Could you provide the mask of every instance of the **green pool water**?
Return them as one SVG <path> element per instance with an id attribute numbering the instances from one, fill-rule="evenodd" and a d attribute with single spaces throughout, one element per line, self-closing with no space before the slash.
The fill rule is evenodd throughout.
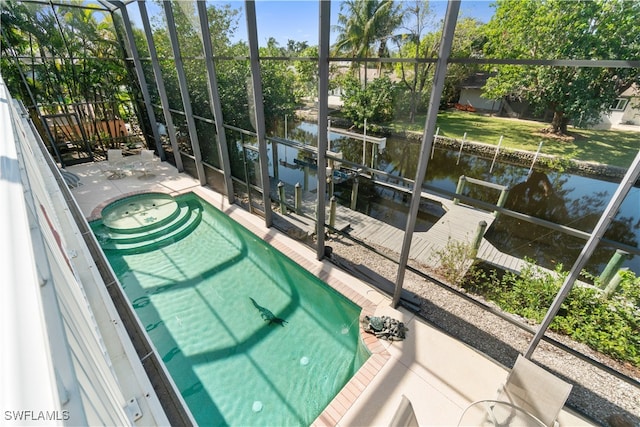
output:
<path id="1" fill-rule="evenodd" d="M 175 212 L 166 212 L 168 203 L 164 196 L 158 196 L 162 220 L 114 218 L 123 215 L 139 215 L 146 217 L 157 210 L 152 194 L 135 196 L 110 208 L 104 210 L 111 214 L 110 221 L 128 229 L 109 227 L 98 220 L 91 225 L 137 314 L 199 425 L 265 426 L 308 425 L 317 417 L 369 356 L 359 339 L 358 319 L 360 308 L 221 212 L 193 194 L 176 197 Z M 263 316 L 269 319 L 273 316 L 286 321 L 281 325 L 263 320 Z M 155 221 L 159 225 L 155 228 L 148 226 Z"/>

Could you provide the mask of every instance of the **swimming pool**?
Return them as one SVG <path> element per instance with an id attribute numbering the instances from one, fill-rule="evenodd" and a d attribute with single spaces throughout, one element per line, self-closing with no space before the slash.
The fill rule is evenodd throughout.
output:
<path id="1" fill-rule="evenodd" d="M 202 425 L 310 425 L 370 355 L 360 341 L 358 320 L 360 308 L 224 214 L 192 193 L 173 198 L 151 193 L 121 200 L 103 208 L 103 220 L 90 223 L 136 312 L 197 422 Z"/>

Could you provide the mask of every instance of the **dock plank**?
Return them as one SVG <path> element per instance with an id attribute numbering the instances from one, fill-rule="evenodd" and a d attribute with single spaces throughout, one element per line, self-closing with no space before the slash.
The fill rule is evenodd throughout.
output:
<path id="1" fill-rule="evenodd" d="M 437 252 L 446 250 L 448 244 L 454 243 L 470 244 L 474 239 L 480 222 L 485 220 L 488 229 L 496 218 L 492 213 L 466 205 L 453 203 L 453 201 L 437 195 L 423 193 L 423 198 L 428 197 L 428 203 L 440 204 L 444 212 L 442 217 L 426 231 L 414 232 L 409 255 L 411 260 L 427 267 L 438 268 Z M 341 205 L 336 205 L 336 228 L 347 231 L 351 236 L 368 244 L 379 246 L 399 255 L 402 249 L 404 230 Z M 483 238 L 477 255 L 477 259 L 507 270 L 519 272 L 525 264 L 525 261 L 502 252 Z M 309 219 L 315 223 L 315 213 L 316 193 L 303 192 L 301 212 L 307 223 Z M 293 204 L 293 185 L 285 184 L 288 204 Z M 327 201 L 326 221 L 329 222 L 330 209 Z M 272 190 L 272 199 L 277 200 L 277 196 Z M 307 226 L 308 233 L 315 232 Z M 286 215 L 296 216 L 295 212 Z M 272 184 L 272 189 L 277 187 Z"/>

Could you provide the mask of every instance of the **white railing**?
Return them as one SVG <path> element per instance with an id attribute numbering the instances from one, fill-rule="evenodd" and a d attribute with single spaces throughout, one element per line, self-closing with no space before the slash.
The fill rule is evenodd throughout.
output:
<path id="1" fill-rule="evenodd" d="M 33 411 L 49 411 L 53 414 L 65 415 L 62 411 L 51 355 L 40 287 L 43 279 L 38 274 L 35 255 L 32 247 L 30 230 L 32 225 L 25 202 L 25 189 L 22 183 L 23 172 L 18 157 L 16 134 L 13 124 L 15 111 L 10 106 L 10 99 L 5 85 L 0 76 L 0 237 L 0 315 L 2 351 L 0 351 L 0 373 L 2 390 L 0 397 L 3 420 L 28 425 Z M 57 424 L 48 421 L 42 425 Z"/>
<path id="2" fill-rule="evenodd" d="M 121 323 L 68 208 L 53 171 L 49 167 L 26 117 L 14 104 L 0 75 L 0 320 L 1 324 L 0 379 L 1 386 L 0 403 L 3 425 L 100 425 L 169 424 Z"/>

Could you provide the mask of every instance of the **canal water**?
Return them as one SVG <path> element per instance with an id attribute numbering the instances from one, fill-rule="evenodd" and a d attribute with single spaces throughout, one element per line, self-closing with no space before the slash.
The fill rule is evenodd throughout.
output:
<path id="1" fill-rule="evenodd" d="M 424 185 L 455 193 L 460 175 L 506 186 L 510 189 L 505 208 L 587 232 L 591 232 L 620 183 L 562 172 L 534 169 L 530 175 L 528 167 L 498 162 L 492 165 L 494 158 L 484 158 L 455 150 L 435 149 L 430 159 Z M 490 227 L 485 236 L 488 240 L 502 251 L 521 258 L 529 257 L 548 269 L 560 264 L 568 271 L 587 241 L 502 215 Z M 396 184 L 395 176 L 414 179 L 421 145 L 398 138 L 387 138 L 385 150 L 377 154 L 370 142 L 363 151 L 363 141 L 331 133 L 330 137 L 331 151 L 342 152 L 346 160 L 375 167 L 391 176 L 375 178 Z M 357 210 L 404 229 L 409 202 L 399 194 L 361 179 Z M 640 239 L 640 189 L 636 185 L 630 192 L 605 235 L 606 239 L 637 247 Z M 315 171 L 299 166 L 309 162 L 309 155 L 292 147 L 278 146 L 279 179 L 290 184 L 300 183 L 307 192 L 315 190 Z M 317 126 L 312 123 L 289 123 L 286 138 L 315 147 Z M 601 243 L 585 268 L 591 273 L 599 275 L 615 250 Z M 467 184 L 465 195 L 494 204 L 498 201 L 499 191 Z M 427 227 L 437 220 L 437 212 L 427 208 L 420 211 L 416 228 Z M 336 185 L 336 194 L 342 204 L 349 204 L 351 181 Z M 634 256 L 622 265 L 640 275 L 640 256 Z"/>

